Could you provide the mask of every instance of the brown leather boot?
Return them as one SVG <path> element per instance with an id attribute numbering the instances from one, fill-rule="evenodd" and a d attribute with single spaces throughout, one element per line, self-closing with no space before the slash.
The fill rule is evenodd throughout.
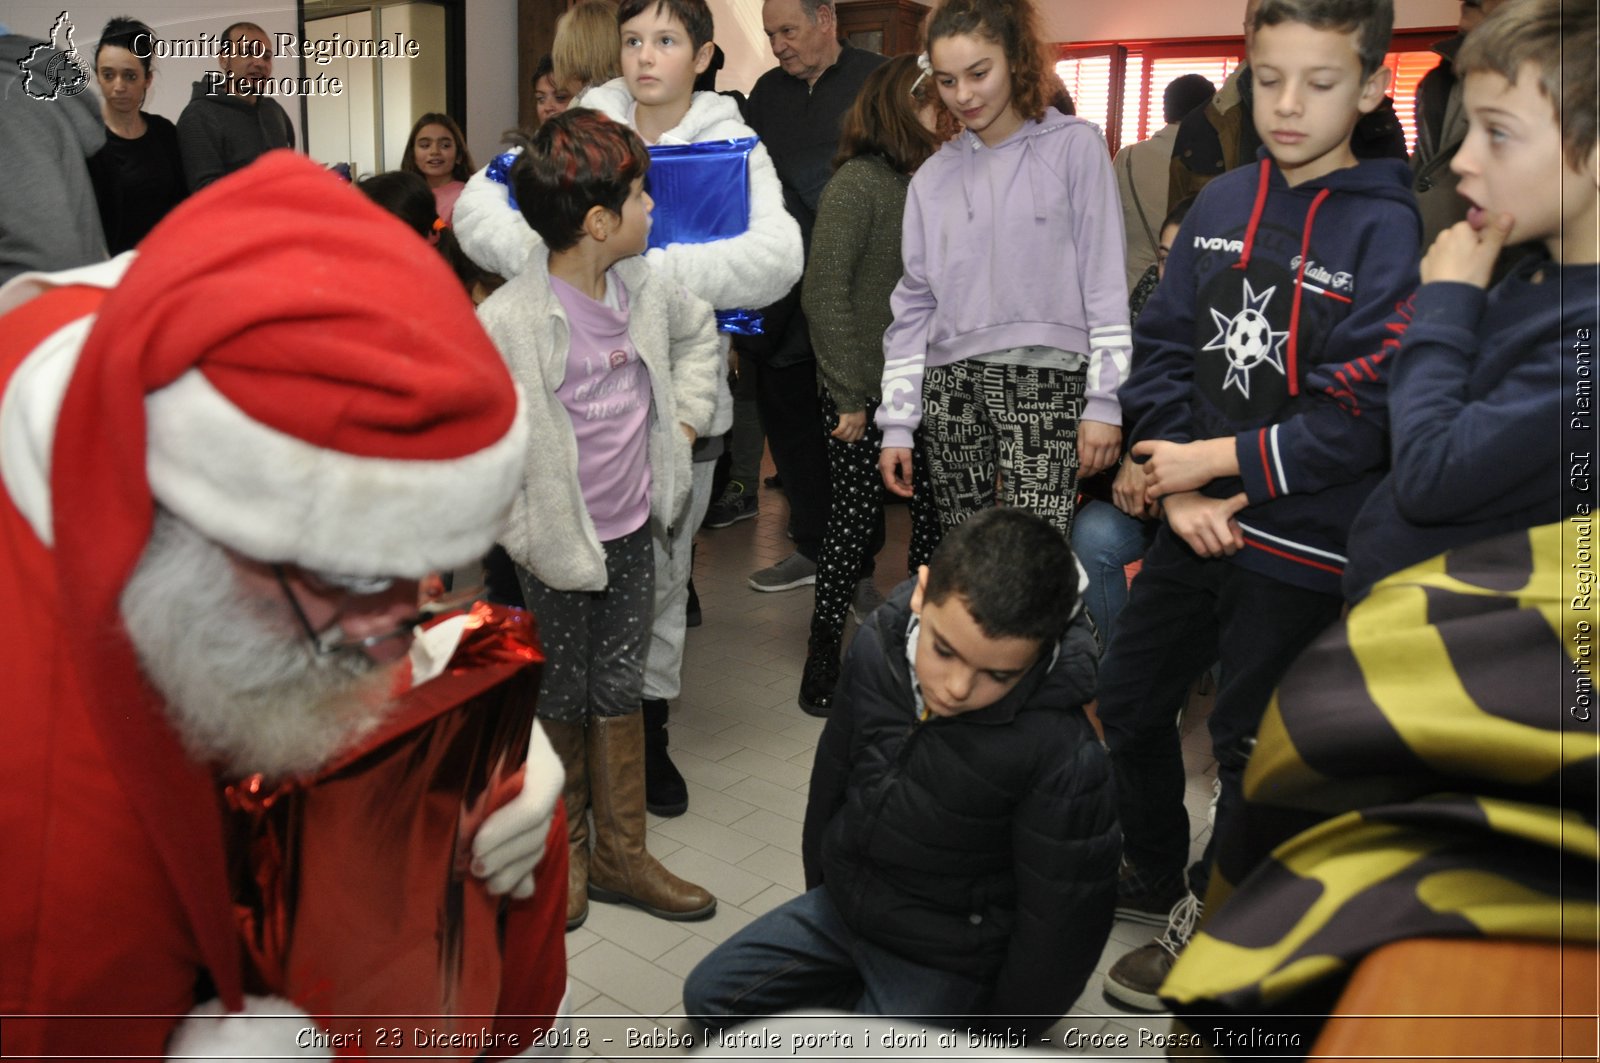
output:
<path id="1" fill-rule="evenodd" d="M 589 897 L 600 902 L 630 904 L 663 919 L 684 921 L 708 918 L 715 913 L 716 900 L 709 892 L 672 874 L 646 851 L 644 744 L 641 716 L 638 712 L 619 717 L 590 717 L 588 747 L 591 804 L 594 812 L 594 850 L 589 870 Z"/>
<path id="2" fill-rule="evenodd" d="M 566 929 L 570 931 L 583 923 L 588 913 L 588 883 L 590 859 L 588 814 L 589 790 L 584 722 L 568 723 L 541 719 L 541 724 L 565 769 L 563 796 L 569 833 L 569 864 Z"/>

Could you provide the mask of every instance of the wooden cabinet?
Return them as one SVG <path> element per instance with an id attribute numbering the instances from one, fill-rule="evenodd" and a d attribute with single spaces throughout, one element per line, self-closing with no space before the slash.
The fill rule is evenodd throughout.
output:
<path id="1" fill-rule="evenodd" d="M 921 24 L 928 10 L 927 6 L 914 0 L 844 0 L 835 4 L 835 11 L 840 35 L 855 47 L 889 56 L 918 51 L 921 46 Z"/>

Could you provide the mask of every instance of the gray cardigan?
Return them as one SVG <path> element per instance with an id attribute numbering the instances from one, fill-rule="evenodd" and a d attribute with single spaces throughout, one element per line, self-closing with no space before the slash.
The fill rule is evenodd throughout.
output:
<path id="1" fill-rule="evenodd" d="M 598 591 L 606 587 L 604 550 L 585 506 L 577 476 L 577 441 L 569 414 L 555 393 L 564 378 L 571 336 L 565 313 L 550 286 L 548 249 L 541 242 L 531 250 L 526 266 L 478 307 L 479 318 L 523 392 L 529 431 L 523 482 L 501 541 L 511 558 L 548 586 L 562 591 Z M 642 258 L 629 258 L 612 267 L 627 291 L 630 336 L 650 376 L 652 395 L 648 452 L 652 480 L 651 517 L 670 530 L 687 507 L 690 484 L 690 445 L 679 423 L 705 433 L 712 420 L 719 363 L 715 317 L 710 305 L 659 276 Z"/>

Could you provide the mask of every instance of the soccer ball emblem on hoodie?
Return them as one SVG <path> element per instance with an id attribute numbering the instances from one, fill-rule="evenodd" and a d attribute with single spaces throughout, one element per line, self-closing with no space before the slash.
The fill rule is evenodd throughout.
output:
<path id="1" fill-rule="evenodd" d="M 1257 296 L 1248 279 L 1243 279 L 1243 307 L 1231 317 L 1212 306 L 1210 311 L 1219 332 L 1201 349 L 1223 351 L 1228 363 L 1223 385 L 1224 392 L 1230 385 L 1248 400 L 1250 396 L 1251 372 L 1263 364 L 1270 366 L 1282 376 L 1286 376 L 1283 347 L 1289 332 L 1273 330 L 1265 312 L 1276 291 L 1276 284 Z"/>

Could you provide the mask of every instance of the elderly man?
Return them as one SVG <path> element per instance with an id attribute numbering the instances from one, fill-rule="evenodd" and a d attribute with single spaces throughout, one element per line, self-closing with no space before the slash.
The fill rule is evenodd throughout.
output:
<path id="1" fill-rule="evenodd" d="M 886 59 L 839 41 L 833 5 L 819 0 L 766 0 L 762 8 L 763 26 L 780 65 L 759 78 L 746 104 L 745 117 L 770 153 L 784 190 L 785 206 L 800 224 L 807 251 L 821 193 L 829 178 L 843 119 L 869 73 Z M 750 576 L 749 585 L 760 591 L 781 591 L 815 583 L 816 559 L 825 531 L 829 501 L 829 480 L 817 392 L 814 355 L 797 285 L 784 300 L 765 310 L 766 334 L 740 341 L 740 372 L 755 373 L 757 402 L 768 443 L 790 504 L 790 529 L 797 548 L 791 556 Z"/>
<path id="2" fill-rule="evenodd" d="M 25 273 L 0 290 L 0 537 L 0 573 L 24 596 L 0 653 L 5 741 L 0 748 L 0 1002 L 8 1053 L 142 1057 L 182 1051 L 241 1052 L 187 1038 L 219 1024 L 188 1013 L 248 1011 L 266 971 L 244 960 L 219 793 L 231 781 L 303 779 L 381 730 L 405 672 L 420 578 L 480 557 L 498 533 L 519 484 L 525 433 L 518 393 L 448 268 L 398 223 L 310 162 L 279 152 L 187 201 L 133 253 L 61 274 Z M 437 863 L 470 865 L 492 892 L 525 898 L 551 826 L 561 769 L 536 727 L 522 791 Z M 302 1015 L 278 1049 L 335 1046 L 316 1025 Z M 418 860 L 416 831 L 382 854 L 398 863 Z M 299 1008 L 331 1011 L 340 986 L 323 986 Z M 348 915 L 394 898 L 350 895 Z M 557 862 L 555 896 L 565 879 L 564 846 Z"/>
<path id="3" fill-rule="evenodd" d="M 294 130 L 286 111 L 276 100 L 260 94 L 273 72 L 271 45 L 266 33 L 256 24 L 242 21 L 225 29 L 218 71 L 209 72 L 194 84 L 191 98 L 177 124 L 185 177 L 191 191 L 198 190 L 220 177 L 244 167 L 271 149 L 295 146 Z"/>

